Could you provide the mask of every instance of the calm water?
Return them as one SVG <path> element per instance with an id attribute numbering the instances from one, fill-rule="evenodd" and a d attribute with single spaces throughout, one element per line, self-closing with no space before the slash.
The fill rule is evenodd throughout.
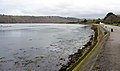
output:
<path id="1" fill-rule="evenodd" d="M 77 52 L 77 49 L 81 49 L 84 44 L 88 41 L 89 41 L 90 37 L 89 36 L 94 33 L 93 32 L 90 28 L 91 27 L 86 27 L 83 25 L 79 25 L 75 24 L 73 25 L 65 24 L 59 25 L 61 24 L 26 24 L 22 25 L 20 24 L 14 25 L 16 24 L 9 25 L 11 24 L 7 24 L 5 25 L 0 25 L 0 71 L 30 71 L 28 70 L 37 71 L 58 71 L 62 65 L 67 63 L 69 55 L 74 53 Z"/>

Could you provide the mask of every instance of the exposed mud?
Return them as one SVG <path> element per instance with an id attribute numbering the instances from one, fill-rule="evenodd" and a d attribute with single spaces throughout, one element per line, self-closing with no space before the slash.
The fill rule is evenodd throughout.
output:
<path id="1" fill-rule="evenodd" d="M 97 42 L 97 38 L 98 34 L 97 27 L 92 26 L 91 29 L 95 30 L 94 31 L 94 35 L 91 35 L 89 41 L 84 45 L 83 46 L 81 49 L 77 49 L 79 50 L 75 53 L 71 55 L 69 55 L 68 59 L 69 59 L 67 64 L 66 65 L 62 65 L 61 69 L 58 71 L 67 71 L 65 70 L 71 71 L 78 63 L 76 62 L 80 61 L 79 62 L 85 57 L 83 56 L 87 56 L 86 55 L 93 47 Z M 92 43 L 93 43 L 93 44 L 92 45 Z"/>
<path id="2" fill-rule="evenodd" d="M 59 69 L 70 61 L 74 63 L 74 61 L 73 57 L 78 58 L 76 57 L 81 56 L 82 50 L 81 50 L 84 46 L 91 38 L 90 34 L 91 35 L 93 35 L 93 31 L 89 28 L 91 27 L 86 27 L 79 25 L 40 25 L 13 25 L 9 27 L 0 27 L 0 71 L 58 71 Z M 72 56 L 75 52 L 76 56 Z"/>

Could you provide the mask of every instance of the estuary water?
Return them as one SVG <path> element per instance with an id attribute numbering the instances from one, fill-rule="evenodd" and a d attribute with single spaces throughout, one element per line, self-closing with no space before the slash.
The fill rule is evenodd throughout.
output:
<path id="1" fill-rule="evenodd" d="M 89 26 L 77 24 L 46 24 L 42 23 L 44 24 L 0 24 L 0 71 L 58 71 L 61 67 L 62 65 L 67 63 L 69 55 L 74 54 L 78 49 L 82 49 L 83 45 L 86 44 L 89 40 L 91 35 L 94 33 L 93 30 L 91 30 Z"/>

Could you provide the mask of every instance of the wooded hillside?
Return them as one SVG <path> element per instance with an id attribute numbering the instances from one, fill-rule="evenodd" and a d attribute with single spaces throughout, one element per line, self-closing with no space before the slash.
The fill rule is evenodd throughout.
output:
<path id="1" fill-rule="evenodd" d="M 67 17 L 53 16 L 18 16 L 4 15 L 0 15 L 0 23 L 75 23 L 80 21 L 81 20 L 77 18 Z"/>
<path id="2" fill-rule="evenodd" d="M 107 14 L 104 19 L 104 22 L 109 24 L 116 23 L 120 23 L 120 16 L 118 15 L 116 15 L 111 12 Z"/>

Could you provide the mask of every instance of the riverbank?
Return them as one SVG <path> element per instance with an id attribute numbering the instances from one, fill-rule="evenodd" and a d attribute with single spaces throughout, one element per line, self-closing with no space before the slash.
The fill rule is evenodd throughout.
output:
<path id="1" fill-rule="evenodd" d="M 98 39 L 98 32 L 99 34 L 98 30 L 98 26 L 96 25 L 94 25 L 90 28 L 94 30 L 94 35 L 89 36 L 91 37 L 89 41 L 86 43 L 82 49 L 78 49 L 78 52 L 74 53 L 74 54 L 69 56 L 69 61 L 65 66 L 64 64 L 60 70 L 61 71 L 71 71 L 72 70 L 84 59 L 93 48 L 96 44 L 98 42 L 97 37 Z"/>
<path id="2" fill-rule="evenodd" d="M 92 71 L 90 70 L 94 67 L 93 66 L 95 63 L 99 53 L 100 53 L 100 51 L 105 44 L 105 43 L 109 36 L 109 32 L 105 30 L 102 26 L 98 25 L 95 26 L 98 26 L 98 30 L 97 43 L 96 43 L 94 47 L 93 45 L 93 49 L 85 56 L 86 57 L 82 59 L 80 63 L 79 61 L 79 64 L 71 71 Z"/>

